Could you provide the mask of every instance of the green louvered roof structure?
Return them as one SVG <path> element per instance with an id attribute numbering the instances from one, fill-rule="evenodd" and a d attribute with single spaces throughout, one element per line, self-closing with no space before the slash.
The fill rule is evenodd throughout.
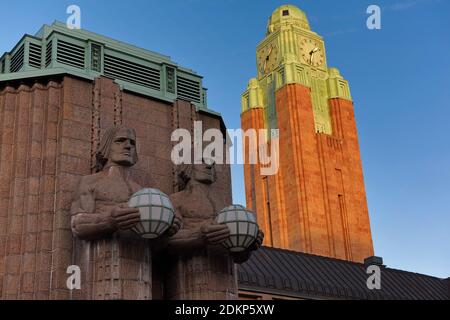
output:
<path id="1" fill-rule="evenodd" d="M 124 43 L 81 29 L 70 29 L 60 22 L 55 22 L 51 25 L 45 25 L 34 35 L 25 35 L 11 51 L 3 54 L 0 60 L 0 82 L 63 74 L 69 74 L 91 80 L 99 76 L 104 76 L 114 79 L 123 89 L 170 102 L 179 99 L 190 101 L 200 110 L 217 114 L 213 111 L 207 109 L 206 89 L 202 85 L 202 77 L 192 70 L 182 67 L 171 61 L 170 57 Z"/>

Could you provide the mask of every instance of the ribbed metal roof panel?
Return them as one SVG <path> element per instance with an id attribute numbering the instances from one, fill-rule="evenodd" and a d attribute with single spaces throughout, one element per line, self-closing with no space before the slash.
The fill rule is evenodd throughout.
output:
<path id="1" fill-rule="evenodd" d="M 244 289 L 262 292 L 269 292 L 274 289 L 279 293 L 282 292 L 289 296 L 325 297 L 343 299 L 397 299 L 420 300 L 449 300 L 450 296 L 449 280 L 385 267 L 381 266 L 381 290 L 369 290 L 366 284 L 368 276 L 363 264 L 354 262 L 268 247 L 262 247 L 261 249 L 253 253 L 252 257 L 245 263 L 239 266 L 239 286 Z"/>

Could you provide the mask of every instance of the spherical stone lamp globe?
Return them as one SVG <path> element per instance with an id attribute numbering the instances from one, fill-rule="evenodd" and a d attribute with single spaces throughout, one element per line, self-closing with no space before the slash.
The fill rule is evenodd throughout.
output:
<path id="1" fill-rule="evenodd" d="M 220 224 L 226 224 L 230 230 L 230 237 L 222 244 L 232 252 L 243 252 L 256 240 L 259 228 L 257 224 L 255 215 L 251 211 L 240 205 L 232 205 L 220 211 L 216 218 L 216 222 Z"/>
<path id="2" fill-rule="evenodd" d="M 174 210 L 171 202 L 168 196 L 164 193 L 157 189 L 145 188 L 132 195 L 128 203 L 129 207 L 138 208 L 141 217 L 141 221 L 137 225 L 132 228 L 132 230 L 143 238 L 148 239 L 155 239 L 162 235 L 172 224 L 174 220 Z"/>

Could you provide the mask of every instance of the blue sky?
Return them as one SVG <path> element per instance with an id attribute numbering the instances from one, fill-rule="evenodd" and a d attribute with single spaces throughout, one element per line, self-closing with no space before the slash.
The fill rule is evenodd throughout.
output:
<path id="1" fill-rule="evenodd" d="M 349 82 L 354 100 L 375 251 L 389 267 L 444 277 L 450 277 L 450 3 L 446 0 L 347 0 L 343 1 L 321 0 L 290 1 L 307 13 L 312 29 L 324 37 L 329 65 L 338 67 Z M 246 87 L 247 81 L 256 74 L 255 47 L 264 37 L 267 20 L 275 8 L 286 2 L 263 0 L 240 0 L 104 1 L 51 1 L 41 0 L 37 5 L 35 1 L 12 1 L 3 10 L 0 25 L 0 52 L 9 51 L 24 33 L 35 33 L 43 24 L 67 18 L 66 9 L 69 4 L 78 4 L 82 11 L 82 28 L 170 56 L 179 64 L 193 69 L 205 77 L 204 84 L 209 90 L 209 106 L 223 115 L 226 125 L 230 128 L 240 128 L 240 95 Z M 382 7 L 382 30 L 371 31 L 366 28 L 366 9 L 371 3 Z M 234 203 L 245 203 L 242 166 L 232 166 Z"/>

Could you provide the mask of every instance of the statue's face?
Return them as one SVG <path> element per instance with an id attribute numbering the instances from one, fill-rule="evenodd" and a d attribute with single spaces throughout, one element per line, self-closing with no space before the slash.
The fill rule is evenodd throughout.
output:
<path id="1" fill-rule="evenodd" d="M 202 164 L 194 165 L 193 168 L 193 178 L 198 181 L 206 184 L 210 184 L 214 183 L 216 178 L 215 175 L 215 165 L 214 161 L 207 159 L 205 159 Z"/>
<path id="2" fill-rule="evenodd" d="M 129 129 L 125 128 L 121 128 L 117 133 L 111 146 L 109 151 L 108 162 L 120 165 L 129 167 L 134 165 L 136 160 L 136 139 L 133 131 Z"/>

